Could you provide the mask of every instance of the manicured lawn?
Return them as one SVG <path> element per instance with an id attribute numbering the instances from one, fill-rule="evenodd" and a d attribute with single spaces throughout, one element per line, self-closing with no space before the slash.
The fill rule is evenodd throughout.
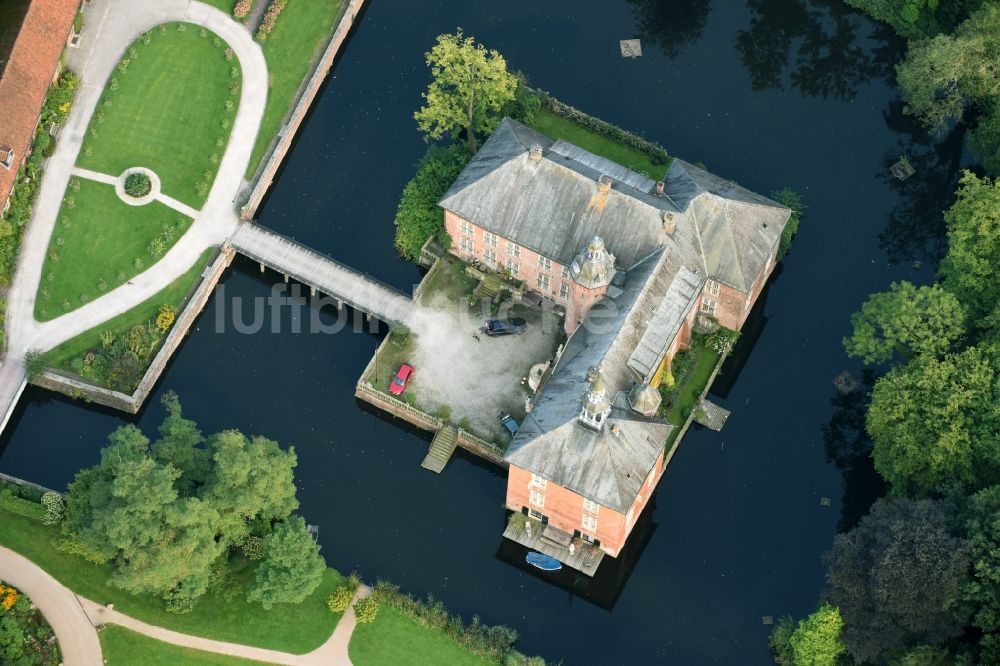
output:
<path id="1" fill-rule="evenodd" d="M 635 171 L 654 179 L 662 179 L 669 165 L 656 165 L 649 155 L 619 143 L 578 125 L 570 120 L 556 115 L 546 109 L 541 109 L 536 114 L 530 126 L 553 139 L 562 139 L 597 155 L 602 156 Z"/>
<path id="2" fill-rule="evenodd" d="M 701 351 L 695 366 L 678 391 L 677 398 L 667 413 L 667 420 L 676 426 L 669 436 L 666 445 L 668 449 L 674 442 L 696 402 L 705 388 L 712 373 L 720 358 L 720 354 L 710 347 L 705 347 Z"/>
<path id="3" fill-rule="evenodd" d="M 334 569 L 327 569 L 323 582 L 309 598 L 297 605 L 277 604 L 269 611 L 245 601 L 246 588 L 253 579 L 255 566 L 248 562 L 234 572 L 226 587 L 237 592 L 229 599 L 224 593 L 212 592 L 201 598 L 192 613 L 178 615 L 166 612 L 162 601 L 152 596 L 135 596 L 106 584 L 111 569 L 105 565 L 94 565 L 78 557 L 61 552 L 53 546 L 60 534 L 57 529 L 0 508 L 0 543 L 32 560 L 73 591 L 98 603 L 114 603 L 117 610 L 147 622 L 180 632 L 214 639 L 301 654 L 313 650 L 328 639 L 340 617 L 330 612 L 326 605 L 327 596 L 346 581 Z"/>
<path id="4" fill-rule="evenodd" d="M 126 72 L 114 71 L 92 120 L 78 162 L 80 166 L 117 177 L 128 167 L 142 166 L 152 169 L 160 177 L 163 193 L 196 208 L 201 206 L 212 183 L 225 150 L 240 97 L 241 74 L 237 57 L 228 62 L 223 54 L 227 45 L 213 34 L 190 24 L 167 24 L 151 31 L 148 45 L 140 37 L 122 57 L 130 60 Z"/>
<path id="5" fill-rule="evenodd" d="M 200 0 L 203 2 L 219 9 L 227 14 L 231 15 L 233 8 L 235 5 L 236 0 Z M 258 0 L 259 3 L 267 0 Z"/>
<path id="6" fill-rule="evenodd" d="M 189 271 L 150 299 L 94 328 L 84 332 L 47 352 L 45 356 L 48 366 L 68 370 L 70 360 L 81 355 L 91 349 L 101 347 L 101 333 L 106 330 L 115 333 L 123 332 L 138 324 L 143 324 L 155 318 L 160 307 L 165 304 L 170 305 L 179 311 L 183 302 L 198 282 L 205 266 L 209 263 L 216 250 L 210 249 L 205 251 Z"/>
<path id="7" fill-rule="evenodd" d="M 303 81 L 311 72 L 312 66 L 320 56 L 341 4 L 340 0 L 299 0 L 288 4 L 279 16 L 276 26 L 262 46 L 269 71 L 269 89 L 263 120 L 246 173 L 247 178 L 252 178 L 260 161 L 289 111 L 294 97 Z"/>
<path id="8" fill-rule="evenodd" d="M 35 317 L 40 321 L 46 321 L 77 308 L 122 284 L 155 263 L 191 225 L 192 220 L 156 201 L 141 207 L 129 206 L 119 199 L 113 186 L 83 179 L 73 179 L 79 182 L 79 191 L 67 190 L 50 243 L 35 306 Z M 156 239 L 162 239 L 162 251 L 157 257 L 150 252 L 150 243 Z M 166 227 L 172 228 L 172 232 L 165 236 Z"/>
<path id="9" fill-rule="evenodd" d="M 487 658 L 474 655 L 439 631 L 422 625 L 383 603 L 374 622 L 367 624 L 358 624 L 352 636 L 349 646 L 349 656 L 355 666 L 437 666 L 443 664 L 451 666 L 494 666 L 495 662 Z"/>
<path id="10" fill-rule="evenodd" d="M 263 663 L 181 647 L 159 641 L 115 625 L 106 625 L 99 634 L 105 664 L 127 666 L 138 664 L 149 666 L 250 666 Z"/>

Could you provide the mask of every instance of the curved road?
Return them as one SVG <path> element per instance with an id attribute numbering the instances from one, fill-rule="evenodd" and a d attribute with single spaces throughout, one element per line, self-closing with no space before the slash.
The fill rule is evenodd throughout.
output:
<path id="1" fill-rule="evenodd" d="M 0 547 L 0 579 L 14 586 L 29 596 L 34 604 L 43 614 L 55 632 L 62 653 L 64 666 L 99 666 L 103 664 L 101 646 L 95 629 L 74 593 L 65 587 L 28 559 L 8 549 Z"/>

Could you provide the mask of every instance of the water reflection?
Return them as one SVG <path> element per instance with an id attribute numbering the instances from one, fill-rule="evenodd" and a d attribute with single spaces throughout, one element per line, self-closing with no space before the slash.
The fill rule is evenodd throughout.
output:
<path id="1" fill-rule="evenodd" d="M 921 261 L 936 265 L 947 250 L 946 228 L 942 211 L 953 199 L 963 159 L 963 146 L 967 125 L 959 122 L 945 137 L 930 137 L 914 117 L 903 113 L 904 103 L 897 98 L 883 114 L 887 127 L 901 136 L 896 150 L 885 155 L 878 177 L 899 195 L 899 203 L 890 210 L 886 226 L 879 237 L 880 246 L 894 263 Z M 906 180 L 900 181 L 890 174 L 889 167 L 905 154 L 916 171 Z"/>
<path id="2" fill-rule="evenodd" d="M 656 44 L 668 58 L 674 59 L 681 54 L 685 47 L 699 39 L 705 27 L 711 8 L 711 0 L 627 0 L 632 5 L 636 20 L 638 35 L 645 44 Z"/>
<path id="3" fill-rule="evenodd" d="M 851 393 L 834 397 L 831 401 L 835 411 L 829 422 L 823 425 L 823 437 L 827 460 L 833 463 L 843 474 L 843 488 L 842 511 L 838 531 L 845 531 L 854 527 L 867 512 L 874 501 L 886 493 L 887 486 L 883 478 L 875 471 L 871 457 L 872 442 L 865 429 L 865 415 L 870 399 L 870 391 L 875 379 L 874 372 L 867 369 L 863 371 L 859 387 Z"/>
<path id="4" fill-rule="evenodd" d="M 871 38 L 874 44 L 866 44 L 859 34 L 863 24 L 860 15 L 838 0 L 811 2 L 804 0 L 748 0 L 747 5 L 751 13 L 750 28 L 737 32 L 736 48 L 750 76 L 754 91 L 769 89 L 783 90 L 787 85 L 806 96 L 844 100 L 853 99 L 859 87 L 875 76 L 885 76 L 892 68 L 900 41 L 887 29 L 877 25 L 872 31 Z"/>

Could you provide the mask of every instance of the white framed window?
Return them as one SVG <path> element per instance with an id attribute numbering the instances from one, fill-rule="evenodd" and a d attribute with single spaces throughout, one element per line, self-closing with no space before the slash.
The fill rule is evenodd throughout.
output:
<path id="1" fill-rule="evenodd" d="M 530 517 L 540 521 L 543 519 L 543 514 L 537 510 L 529 508 L 529 515 Z"/>
<path id="2" fill-rule="evenodd" d="M 545 498 L 544 493 L 534 490 L 530 491 L 530 502 L 531 504 L 540 508 L 544 508 L 544 502 Z"/>
<path id="3" fill-rule="evenodd" d="M 706 314 L 710 315 L 714 315 L 716 311 L 717 301 L 714 299 L 703 296 L 700 307 L 700 311 Z"/>
<path id="4" fill-rule="evenodd" d="M 584 498 L 583 504 L 584 510 L 594 514 L 598 513 L 600 508 L 599 504 L 589 499 Z"/>
<path id="5" fill-rule="evenodd" d="M 709 294 L 713 296 L 718 296 L 720 291 L 720 285 L 717 281 L 711 280 L 706 280 L 705 291 Z"/>
<path id="6" fill-rule="evenodd" d="M 515 257 L 519 257 L 521 249 L 519 245 L 508 241 L 506 245 L 506 251 L 507 255 Z"/>
<path id="7" fill-rule="evenodd" d="M 519 269 L 519 262 L 509 257 L 506 261 L 506 266 L 510 273 L 514 277 L 518 277 Z"/>
<path id="8" fill-rule="evenodd" d="M 650 471 L 646 479 L 645 483 L 647 490 L 651 490 L 653 486 L 655 477 L 656 467 L 655 469 L 655 465 Z"/>
<path id="9" fill-rule="evenodd" d="M 546 257 L 539 255 L 539 265 L 543 270 L 547 271 L 551 270 L 552 263 L 550 259 Z"/>
<path id="10" fill-rule="evenodd" d="M 488 246 L 495 247 L 497 246 L 497 237 L 495 234 L 488 232 L 484 232 L 484 244 Z"/>
<path id="11" fill-rule="evenodd" d="M 460 242 L 460 247 L 462 252 L 468 254 L 473 254 L 475 247 L 474 242 L 471 238 L 467 238 L 463 237 Z"/>
<path id="12" fill-rule="evenodd" d="M 545 291 L 548 291 L 550 284 L 550 279 L 549 275 L 539 273 L 536 278 L 536 283 L 539 288 Z"/>
<path id="13" fill-rule="evenodd" d="M 6 168 L 10 169 L 12 167 L 14 156 L 14 150 L 5 146 L 0 146 L 0 164 Z"/>
<path id="14" fill-rule="evenodd" d="M 539 488 L 544 489 L 547 484 L 547 480 L 544 478 L 532 473 L 531 485 L 536 486 Z"/>
<path id="15" fill-rule="evenodd" d="M 559 293 L 560 297 L 565 299 L 569 297 L 569 286 L 567 282 L 561 282 L 560 289 Z"/>
<path id="16" fill-rule="evenodd" d="M 465 220 L 460 220 L 460 230 L 462 234 L 469 235 L 473 235 L 473 225 L 469 222 Z"/>
<path id="17" fill-rule="evenodd" d="M 639 495 L 638 493 L 635 501 L 635 504 L 642 504 L 643 500 L 643 496 L 641 493 Z"/>
<path id="18" fill-rule="evenodd" d="M 561 275 L 562 279 L 568 279 L 570 275 L 568 266 L 563 266 L 561 270 Z"/>
<path id="19" fill-rule="evenodd" d="M 497 258 L 495 250 L 491 249 L 488 246 L 484 251 L 484 259 L 487 264 L 492 267 L 495 267 L 497 263 Z"/>
<path id="20" fill-rule="evenodd" d="M 626 514 L 626 524 L 628 530 L 634 522 L 634 507 L 631 507 Z"/>
<path id="21" fill-rule="evenodd" d="M 591 533 L 595 533 L 597 530 L 598 522 L 596 517 L 587 514 L 583 514 L 582 519 L 582 523 L 583 529 Z"/>

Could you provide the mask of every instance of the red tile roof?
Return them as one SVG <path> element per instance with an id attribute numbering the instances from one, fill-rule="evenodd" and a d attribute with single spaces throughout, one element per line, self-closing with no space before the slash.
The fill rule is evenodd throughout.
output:
<path id="1" fill-rule="evenodd" d="M 80 0 L 33 0 L 22 24 L 0 83 L 0 143 L 11 147 L 15 151 L 14 164 L 9 170 L 0 166 L 0 211 L 4 205 L 16 178 L 16 168 L 24 157 L 30 144 L 48 88 L 56 72 L 61 55 L 80 4 Z"/>

